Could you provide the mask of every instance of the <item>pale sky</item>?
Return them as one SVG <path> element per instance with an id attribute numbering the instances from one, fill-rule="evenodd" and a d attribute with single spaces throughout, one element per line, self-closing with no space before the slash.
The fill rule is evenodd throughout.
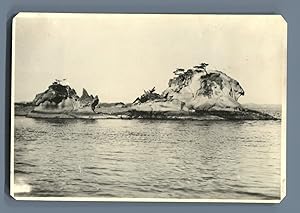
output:
<path id="1" fill-rule="evenodd" d="M 246 94 L 239 99 L 240 103 L 281 104 L 286 64 L 286 24 L 281 16 L 269 15 L 260 16 L 224 15 L 142 15 L 100 14 L 45 14 L 21 13 L 14 20 L 14 27 L 15 55 L 13 63 L 15 70 L 15 101 L 31 101 L 37 93 L 43 92 L 54 80 L 66 78 L 71 87 L 75 89 L 80 97 L 83 86 L 88 92 L 99 96 L 101 102 L 131 102 L 143 93 L 143 89 L 150 89 L 155 85 L 159 93 L 167 88 L 168 82 L 176 68 L 190 68 L 202 62 L 209 63 L 208 69 L 218 69 L 240 82 Z"/>

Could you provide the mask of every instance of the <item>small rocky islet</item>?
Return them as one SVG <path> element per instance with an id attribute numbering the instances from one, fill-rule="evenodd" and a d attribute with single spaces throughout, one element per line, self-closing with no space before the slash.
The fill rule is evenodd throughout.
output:
<path id="1" fill-rule="evenodd" d="M 32 102 L 22 103 L 15 103 L 15 115 L 20 115 L 35 118 L 89 119 L 155 119 L 178 120 L 279 120 L 279 118 L 262 112 L 245 108 L 238 101 L 239 97 L 246 94 L 239 82 L 225 74 L 224 72 L 216 70 L 207 70 L 208 64 L 202 63 L 187 70 L 180 68 L 174 71 L 174 77 L 168 81 L 168 86 L 161 94 L 157 93 L 154 87 L 135 99 L 132 103 L 125 104 L 121 102 L 115 103 L 102 103 L 98 96 L 90 94 L 83 88 L 82 95 L 78 96 L 77 92 L 68 84 L 63 81 L 56 80 L 43 92 L 37 94 Z"/>

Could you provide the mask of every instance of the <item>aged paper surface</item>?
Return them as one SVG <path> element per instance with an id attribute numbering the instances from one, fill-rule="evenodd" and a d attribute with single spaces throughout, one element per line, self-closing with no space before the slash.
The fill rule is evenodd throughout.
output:
<path id="1" fill-rule="evenodd" d="M 270 203 L 279 202 L 285 197 L 286 179 L 286 95 L 287 55 L 287 22 L 279 15 L 229 15 L 127 14 L 20 13 L 13 19 L 12 52 L 11 156 L 11 195 L 19 200 L 130 201 L 155 202 L 251 202 Z"/>

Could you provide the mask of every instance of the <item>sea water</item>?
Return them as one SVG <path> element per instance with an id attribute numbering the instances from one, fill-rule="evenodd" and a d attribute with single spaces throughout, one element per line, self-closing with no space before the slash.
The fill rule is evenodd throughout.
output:
<path id="1" fill-rule="evenodd" d="M 19 116 L 15 116 L 14 167 L 15 171 L 15 195 L 20 196 L 43 197 L 47 196 L 56 197 L 71 197 L 148 198 L 191 198 L 214 199 L 279 199 L 280 193 L 280 155 L 281 121 L 191 121 L 183 120 L 177 121 L 155 120 L 123 120 L 113 119 L 99 120 L 35 119 Z"/>

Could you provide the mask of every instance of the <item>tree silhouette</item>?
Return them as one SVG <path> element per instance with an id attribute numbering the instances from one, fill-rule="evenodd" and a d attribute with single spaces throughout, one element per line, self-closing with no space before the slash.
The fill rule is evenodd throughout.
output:
<path id="1" fill-rule="evenodd" d="M 183 74 L 185 70 L 182 68 L 178 68 L 173 72 L 176 76 L 177 75 Z"/>
<path id="2" fill-rule="evenodd" d="M 206 75 L 208 74 L 206 68 L 209 64 L 205 63 L 202 63 L 199 65 L 193 67 L 197 70 L 194 71 L 200 72 L 198 71 L 203 71 L 207 74 Z"/>

